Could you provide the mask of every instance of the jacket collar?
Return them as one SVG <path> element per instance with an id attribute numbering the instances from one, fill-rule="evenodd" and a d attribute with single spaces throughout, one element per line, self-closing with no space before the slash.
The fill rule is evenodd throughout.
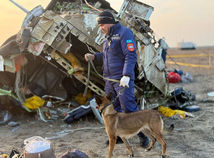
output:
<path id="1" fill-rule="evenodd" d="M 107 38 L 112 36 L 115 32 L 115 31 L 119 30 L 121 26 L 120 22 L 118 22 L 110 28 L 110 32 L 109 35 L 106 35 Z"/>

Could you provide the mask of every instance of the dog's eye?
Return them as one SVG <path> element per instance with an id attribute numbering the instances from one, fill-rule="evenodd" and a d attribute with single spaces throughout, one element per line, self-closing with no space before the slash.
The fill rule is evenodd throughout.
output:
<path id="1" fill-rule="evenodd" d="M 97 109 L 100 107 L 96 106 L 96 110 Z"/>

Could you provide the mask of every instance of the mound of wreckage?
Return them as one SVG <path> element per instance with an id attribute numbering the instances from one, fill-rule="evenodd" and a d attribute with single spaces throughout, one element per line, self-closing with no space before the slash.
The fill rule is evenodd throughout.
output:
<path id="1" fill-rule="evenodd" d="M 30 11 L 27 10 L 12 0 L 9 0 L 28 14 L 24 20 L 20 31 L 6 40 L 0 47 L 0 76 L 0 95 L 6 96 L 10 96 L 12 100 L 20 103 L 21 107 L 30 112 L 37 111 L 41 119 L 44 121 L 62 118 L 68 123 L 92 110 L 101 123 L 102 121 L 99 114 L 95 108 L 96 104 L 93 95 L 104 95 L 104 82 L 100 74 L 102 74 L 102 67 L 94 67 L 84 60 L 84 54 L 88 52 L 94 53 L 102 51 L 102 44 L 105 37 L 97 25 L 96 18 L 101 10 L 110 10 L 115 16 L 118 21 L 132 30 L 135 36 L 137 49 L 138 59 L 135 71 L 136 75 L 135 86 L 135 91 L 136 101 L 141 109 L 145 108 L 150 109 L 156 108 L 166 102 L 170 95 L 168 88 L 167 74 L 165 70 L 165 64 L 161 56 L 163 45 L 166 44 L 164 40 L 160 43 L 156 42 L 153 31 L 150 27 L 149 17 L 154 9 L 153 7 L 135 0 L 124 0 L 119 12 L 114 11 L 108 2 L 104 0 L 52 0 L 44 10 L 40 5 Z"/>

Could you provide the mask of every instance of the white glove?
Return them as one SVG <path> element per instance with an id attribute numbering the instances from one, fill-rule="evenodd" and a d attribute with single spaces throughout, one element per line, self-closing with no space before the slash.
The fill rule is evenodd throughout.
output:
<path id="1" fill-rule="evenodd" d="M 120 81 L 120 85 L 119 86 L 125 87 L 129 87 L 129 85 L 130 77 L 128 76 L 123 76 Z"/>

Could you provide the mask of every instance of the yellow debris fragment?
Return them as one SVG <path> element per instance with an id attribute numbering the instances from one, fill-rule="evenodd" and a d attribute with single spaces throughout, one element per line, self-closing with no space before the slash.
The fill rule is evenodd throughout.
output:
<path id="1" fill-rule="evenodd" d="M 159 106 L 158 109 L 159 112 L 166 117 L 172 117 L 174 115 L 178 115 L 182 118 L 185 118 L 186 114 L 185 116 L 185 111 L 179 110 L 172 110 L 171 108 L 162 106 Z"/>
<path id="2" fill-rule="evenodd" d="M 43 106 L 45 102 L 46 101 L 41 98 L 37 96 L 33 96 L 31 97 L 26 99 L 24 103 L 25 106 L 30 109 L 37 109 L 39 107 Z"/>

